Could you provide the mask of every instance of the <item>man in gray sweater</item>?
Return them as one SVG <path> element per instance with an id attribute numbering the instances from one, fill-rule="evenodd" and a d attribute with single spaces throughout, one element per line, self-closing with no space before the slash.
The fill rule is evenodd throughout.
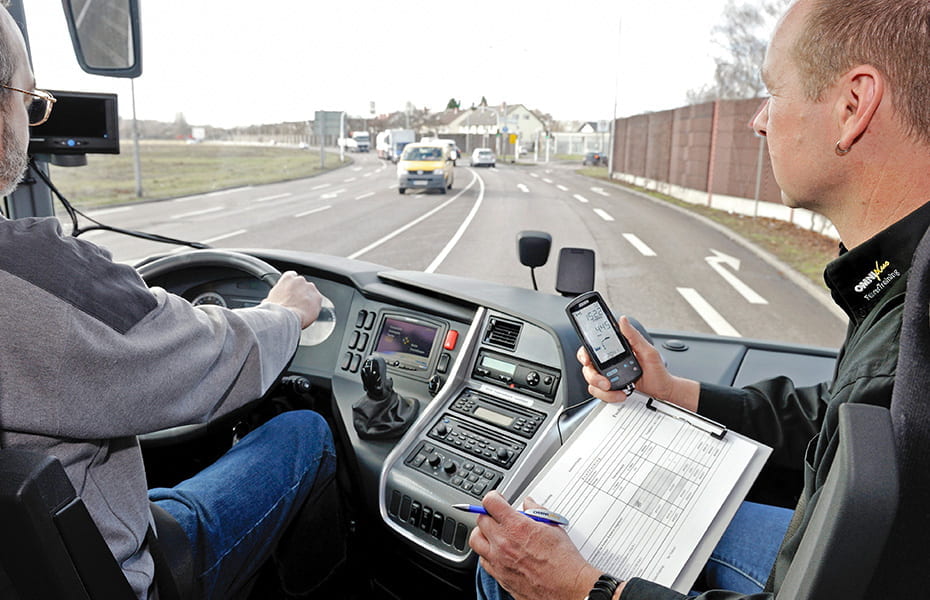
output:
<path id="1" fill-rule="evenodd" d="M 154 565 L 145 535 L 151 521 L 150 498 L 171 513 L 186 532 L 193 547 L 198 598 L 225 598 L 243 584 L 272 550 L 281 533 L 312 492 L 333 479 L 335 458 L 331 433 L 320 415 L 307 411 L 286 412 L 251 432 L 213 465 L 174 488 L 148 491 L 137 435 L 186 424 L 206 422 L 261 396 L 281 373 L 297 346 L 301 330 L 318 317 L 322 299 L 315 286 L 293 272 L 284 273 L 260 306 L 237 310 L 197 307 L 161 289 L 149 289 L 133 268 L 112 262 L 106 250 L 62 234 L 57 219 L 0 219 L 0 338 L 0 446 L 35 450 L 57 456 L 139 599 L 153 595 Z M 36 88 L 22 35 L 8 12 L 0 7 L 0 188 L 5 195 L 16 186 L 26 168 L 29 127 L 48 118 L 49 102 Z"/>

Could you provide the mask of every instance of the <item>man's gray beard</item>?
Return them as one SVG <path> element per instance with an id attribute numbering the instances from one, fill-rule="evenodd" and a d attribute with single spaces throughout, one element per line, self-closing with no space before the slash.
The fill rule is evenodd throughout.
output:
<path id="1" fill-rule="evenodd" d="M 8 119 L 4 119 L 2 135 L 3 152 L 0 158 L 0 196 L 6 196 L 14 190 L 25 174 L 28 164 L 27 150 L 22 141 L 22 137 L 13 131 Z"/>

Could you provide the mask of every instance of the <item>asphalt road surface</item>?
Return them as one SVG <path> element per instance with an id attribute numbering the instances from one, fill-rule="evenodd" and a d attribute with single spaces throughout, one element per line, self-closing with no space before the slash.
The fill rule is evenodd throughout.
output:
<path id="1" fill-rule="evenodd" d="M 731 238 L 685 213 L 608 184 L 575 174 L 576 164 L 519 166 L 502 163 L 496 168 L 470 168 L 467 159 L 458 161 L 453 188 L 445 194 L 408 190 L 404 196 L 397 192 L 395 166 L 370 154 L 351 154 L 354 164 L 314 178 L 92 211 L 87 214 L 107 224 L 203 242 L 219 248 L 277 248 L 310 251 L 361 259 L 395 268 L 430 271 L 532 287 L 530 271 L 519 263 L 516 240 L 519 231 L 540 230 L 551 234 L 554 246 L 547 264 L 535 270 L 540 289 L 554 293 L 559 249 L 566 246 L 594 249 L 596 257 L 596 285 L 617 312 L 636 316 L 648 329 L 694 331 L 835 348 L 842 340 L 846 324 L 823 300 Z M 92 232 L 82 237 L 108 248 L 116 260 L 132 263 L 156 252 L 176 251 L 173 247 L 106 232 Z"/>

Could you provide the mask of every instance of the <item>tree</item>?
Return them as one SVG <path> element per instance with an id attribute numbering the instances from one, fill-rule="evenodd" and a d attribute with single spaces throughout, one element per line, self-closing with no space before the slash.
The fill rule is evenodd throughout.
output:
<path id="1" fill-rule="evenodd" d="M 479 106 L 483 107 L 487 107 L 488 105 L 488 103 L 485 96 L 482 96 L 480 102 L 479 101 Z"/>
<path id="2" fill-rule="evenodd" d="M 460 102 L 458 101 L 454 98 L 450 98 L 447 104 L 446 109 L 447 110 L 458 110 L 460 107 Z"/>
<path id="3" fill-rule="evenodd" d="M 776 20 L 788 5 L 789 0 L 762 0 L 758 2 L 744 2 L 737 4 L 737 0 L 728 0 L 723 13 L 723 22 L 713 28 L 714 41 L 721 47 L 721 54 L 715 59 L 716 65 L 714 82 L 697 89 L 690 90 L 687 94 L 688 103 L 694 104 L 719 99 L 734 99 L 758 97 L 765 94 L 765 87 L 761 79 L 761 70 L 769 37 Z"/>

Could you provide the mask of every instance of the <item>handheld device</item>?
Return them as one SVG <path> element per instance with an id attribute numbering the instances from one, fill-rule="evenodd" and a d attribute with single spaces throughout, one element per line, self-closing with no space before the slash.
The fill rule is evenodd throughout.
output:
<path id="1" fill-rule="evenodd" d="M 642 371 L 626 339 L 619 330 L 606 303 L 598 292 L 590 291 L 578 296 L 567 305 L 566 310 L 572 324 L 598 371 L 610 380 L 612 390 L 624 390 L 632 394 L 634 383 L 642 375 Z"/>

